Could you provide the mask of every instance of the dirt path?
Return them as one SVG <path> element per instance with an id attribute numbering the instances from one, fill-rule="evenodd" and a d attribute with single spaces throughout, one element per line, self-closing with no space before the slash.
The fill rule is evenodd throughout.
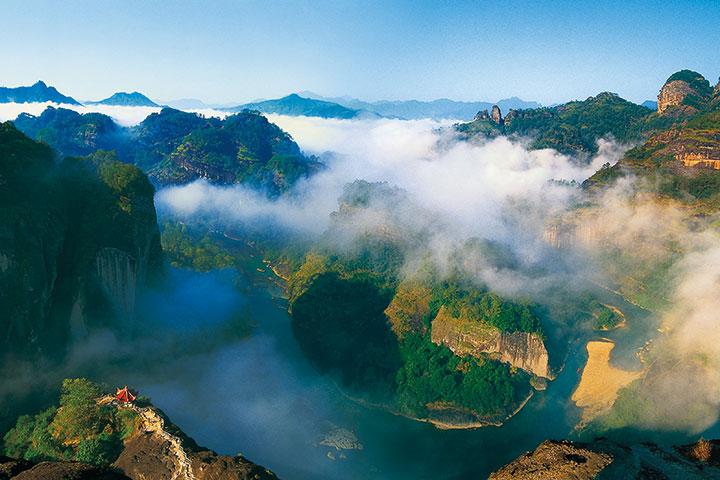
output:
<path id="1" fill-rule="evenodd" d="M 152 407 L 140 408 L 133 406 L 132 408 L 139 414 L 142 422 L 140 427 L 143 431 L 152 433 L 158 435 L 170 445 L 170 449 L 175 459 L 176 469 L 173 473 L 172 480 L 194 480 L 195 478 L 193 474 L 191 462 L 186 453 L 179 438 L 166 431 L 164 427 L 164 420 Z"/>
<path id="2" fill-rule="evenodd" d="M 148 433 L 156 435 L 169 444 L 170 451 L 174 459 L 175 469 L 170 480 L 195 480 L 190 460 L 182 445 L 182 441 L 176 436 L 168 432 L 165 428 L 165 422 L 162 416 L 152 407 L 139 407 L 135 405 L 116 406 L 119 408 L 126 408 L 134 411 L 140 416 L 140 421 L 139 430 Z M 116 401 L 112 396 L 106 396 L 98 399 L 98 404 L 103 405 L 109 404 Z"/>

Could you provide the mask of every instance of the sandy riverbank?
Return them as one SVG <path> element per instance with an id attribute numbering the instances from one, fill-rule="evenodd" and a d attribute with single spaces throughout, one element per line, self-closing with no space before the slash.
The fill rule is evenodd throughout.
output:
<path id="1" fill-rule="evenodd" d="M 577 388 L 571 397 L 577 406 L 583 410 L 581 424 L 586 424 L 596 417 L 608 411 L 612 406 L 617 398 L 619 390 L 633 381 L 641 377 L 643 371 L 628 371 L 613 367 L 610 363 L 610 356 L 615 344 L 611 341 L 604 340 L 600 341 L 591 341 L 587 343 L 588 359 Z"/>

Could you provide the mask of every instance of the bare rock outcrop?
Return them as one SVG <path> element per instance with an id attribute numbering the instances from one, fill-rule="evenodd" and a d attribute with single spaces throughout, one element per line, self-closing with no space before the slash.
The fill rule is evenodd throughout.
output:
<path id="1" fill-rule="evenodd" d="M 503 118 L 501 112 L 501 111 L 498 105 L 493 105 L 491 113 L 491 117 L 492 121 L 498 125 L 503 125 Z"/>
<path id="2" fill-rule="evenodd" d="M 129 480 L 127 476 L 111 468 L 99 467 L 78 462 L 64 461 L 47 461 L 34 464 L 28 461 L 8 458 L 0 456 L 0 480 Z"/>
<path id="3" fill-rule="evenodd" d="M 272 472 L 246 459 L 239 454 L 233 457 L 220 455 L 212 451 L 199 446 L 168 420 L 160 410 L 153 407 L 132 407 L 139 415 L 140 421 L 135 433 L 125 443 L 124 449 L 113 465 L 133 480 L 248 480 L 277 479 Z"/>
<path id="4" fill-rule="evenodd" d="M 535 375 L 539 377 L 550 378 L 548 363 L 549 359 L 547 350 L 542 339 L 539 334 L 526 332 L 502 332 L 494 326 L 488 324 L 480 319 L 470 318 L 462 312 L 459 316 L 455 316 L 443 305 L 431 325 L 431 340 L 438 345 L 445 345 L 457 355 L 468 355 L 479 356 L 485 354 Z"/>
<path id="5" fill-rule="evenodd" d="M 658 112 L 663 113 L 668 107 L 675 106 L 680 106 L 685 98 L 694 91 L 687 82 L 680 80 L 674 80 L 663 85 L 658 96 Z"/>
<path id="6" fill-rule="evenodd" d="M 478 111 L 473 120 L 475 121 L 482 120 L 489 120 L 490 116 L 487 110 L 480 110 L 482 111 Z"/>
<path id="7" fill-rule="evenodd" d="M 545 441 L 532 452 L 526 453 L 506 466 L 490 475 L 490 480 L 594 480 L 600 472 L 612 462 L 613 458 L 610 454 L 596 452 L 567 441 Z"/>
<path id="8" fill-rule="evenodd" d="M 598 228 L 598 222 L 591 218 L 588 222 L 586 217 L 574 218 L 573 217 L 559 219 L 546 225 L 542 235 L 545 243 L 556 249 L 562 250 L 574 247 L 582 247 L 586 248 L 595 246 L 605 238 L 607 233 Z"/>
<path id="9" fill-rule="evenodd" d="M 693 480 L 720 479 L 719 440 L 701 440 L 694 444 L 677 447 L 664 447 L 648 442 L 644 443 L 622 444 L 604 438 L 600 438 L 588 443 L 578 443 L 567 441 L 545 441 L 532 452 L 525 453 L 512 462 L 490 475 L 490 480 L 571 480 L 616 479 L 641 480 L 653 479 L 672 480 Z"/>
<path id="10" fill-rule="evenodd" d="M 709 82 L 699 73 L 689 70 L 682 70 L 670 76 L 661 89 L 658 96 L 658 113 L 663 114 L 671 107 L 684 107 L 681 110 L 697 111 L 699 109 L 705 108 L 712 98 L 713 90 Z"/>

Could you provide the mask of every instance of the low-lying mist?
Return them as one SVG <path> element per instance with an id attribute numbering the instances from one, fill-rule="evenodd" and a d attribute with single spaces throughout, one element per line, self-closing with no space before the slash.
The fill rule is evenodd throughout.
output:
<path id="1" fill-rule="evenodd" d="M 47 107 L 62 108 L 76 111 L 82 114 L 95 112 L 107 115 L 114 119 L 117 123 L 123 126 L 132 126 L 139 123 L 152 113 L 158 112 L 162 109 L 155 107 L 114 106 L 106 105 L 81 105 L 59 104 L 52 102 L 36 102 L 32 103 L 4 103 L 0 104 L 0 121 L 11 121 L 16 119 L 19 114 L 26 113 L 35 116 L 39 116 Z"/>
<path id="2" fill-rule="evenodd" d="M 311 178 L 300 182 L 286 196 L 271 200 L 242 186 L 220 187 L 200 181 L 187 185 L 162 189 L 156 196 L 158 209 L 184 217 L 200 214 L 214 216 L 227 223 L 271 220 L 291 231 L 319 234 L 328 228 L 331 212 L 336 210 L 345 185 L 358 179 L 374 182 L 385 182 L 406 192 L 409 205 L 395 205 L 394 221 L 401 221 L 404 232 L 431 232 L 428 242 L 439 260 L 454 247 L 475 236 L 514 245 L 528 259 L 539 254 L 530 240 L 541 238 L 545 219 L 557 214 L 569 205 L 577 190 L 567 185 L 571 182 L 581 182 L 605 163 L 616 163 L 625 148 L 605 139 L 599 142 L 599 153 L 587 164 L 579 164 L 574 159 L 551 150 L 529 150 L 523 141 L 500 137 L 480 143 L 458 141 L 448 123 L 425 120 L 410 121 L 390 120 L 343 120 L 297 117 L 270 116 L 271 120 L 290 133 L 307 153 L 322 155 L 328 168 Z M 354 227 L 359 231 L 372 227 L 369 223 L 387 221 L 387 214 L 369 215 L 356 219 Z M 385 205 L 376 205 L 375 210 L 392 208 Z"/>
<path id="3" fill-rule="evenodd" d="M 605 164 L 615 164 L 629 147 L 604 138 L 598 141 L 598 154 L 584 162 L 552 150 L 531 150 L 523 139 L 502 137 L 478 142 L 460 141 L 454 134 L 450 123 L 427 120 L 343 120 L 269 115 L 270 120 L 291 134 L 306 153 L 320 155 L 327 168 L 310 178 L 301 181 L 277 199 L 243 186 L 217 186 L 204 181 L 158 190 L 155 201 L 161 221 L 169 216 L 187 222 L 201 216 L 227 228 L 277 229 L 292 238 L 326 238 L 346 184 L 359 179 L 399 187 L 405 195 L 396 203 L 375 199 L 343 225 L 348 236 L 390 227 L 403 236 L 423 238 L 421 248 L 407 253 L 406 275 L 414 275 L 418 258 L 431 259 L 438 272 L 449 271 L 460 248 L 473 238 L 489 239 L 509 247 L 520 263 L 521 269 L 496 268 L 481 257 L 464 258 L 464 272 L 502 295 L 540 300 L 554 289 L 572 290 L 588 280 L 613 290 L 618 277 L 633 278 L 656 267 L 664 280 L 661 302 L 649 306 L 657 318 L 647 336 L 655 339 L 646 361 L 649 376 L 637 387 L 644 401 L 644 415 L 626 419 L 626 426 L 698 433 L 717 422 L 720 409 L 720 323 L 720 238 L 715 227 L 702 220 L 689 220 L 685 207 L 639 194 L 640 182 L 629 177 L 601 196 L 592 197 L 592 207 L 582 205 L 587 199 L 576 186 Z M 259 431 L 251 450 L 270 455 L 268 444 L 278 442 L 289 451 L 303 436 L 304 424 L 284 436 L 282 426 L 292 423 L 300 401 L 313 397 L 318 380 L 304 367 L 291 366 L 280 352 L 297 349 L 289 337 L 279 346 L 270 332 L 253 333 L 250 341 L 235 338 L 231 344 L 213 343 L 212 330 L 234 322 L 231 312 L 243 311 L 245 305 L 214 280 L 204 284 L 193 275 L 191 284 L 179 282 L 169 301 L 162 293 L 142 306 L 156 321 L 147 326 L 162 329 L 162 322 L 174 322 L 175 331 L 195 334 L 128 344 L 110 332 L 102 332 L 78 344 L 61 372 L 48 368 L 38 375 L 36 366 L 15 363 L 0 386 L 0 399 L 21 396 L 29 378 L 50 384 L 67 375 L 79 375 L 88 364 L 121 363 L 129 358 L 146 357 L 168 379 L 160 381 L 157 370 L 128 377 L 128 367 L 106 377 L 147 386 L 153 396 L 195 378 L 193 387 L 181 388 L 175 406 L 181 413 L 195 404 L 194 392 L 227 389 L 221 400 L 228 405 L 228 429 L 240 422 L 247 431 Z M 125 126 L 135 124 L 157 109 L 95 106 L 68 108 L 106 113 Z M 21 112 L 40 114 L 47 104 L 0 104 L 0 119 L 13 119 Z M 572 240 L 552 247 L 545 237 L 549 223 L 566 222 Z M 201 442 L 232 437 L 232 432 L 206 431 Z M 201 418 L 217 415 L 216 403 L 196 409 Z M 195 322 L 177 320 L 179 311 L 196 312 Z M 232 407 L 233 396 L 243 396 L 242 411 Z M 206 349 L 183 341 L 204 337 Z M 205 115 L 225 116 L 225 112 L 203 111 Z M 192 422 L 191 413 L 176 420 Z M 270 421 L 277 426 L 261 434 Z M 348 239 L 336 238 L 339 249 Z M 205 329 L 198 327 L 208 320 L 212 325 Z"/>
<path id="4" fill-rule="evenodd" d="M 441 273 L 458 250 L 469 238 L 484 238 L 508 245 L 523 265 L 542 268 L 546 274 L 531 277 L 518 270 L 487 268 L 482 258 L 466 260 L 466 272 L 502 295 L 529 297 L 536 300 L 559 288 L 571 291 L 588 280 L 611 291 L 625 280 L 662 282 L 662 301 L 643 303 L 657 318 L 653 328 L 663 326 L 662 335 L 652 329 L 644 334 L 655 341 L 645 361 L 650 373 L 639 387 L 646 402 L 645 415 L 626 420 L 626 426 L 698 433 L 717 422 L 720 399 L 718 310 L 720 294 L 720 241 L 716 230 L 703 221 L 695 221 L 681 205 L 642 194 L 642 181 L 629 177 L 601 196 L 593 195 L 590 207 L 579 204 L 587 199 L 576 186 L 606 163 L 614 164 L 629 147 L 604 139 L 598 142 L 598 154 L 585 163 L 552 150 L 530 150 L 522 139 L 497 138 L 477 143 L 458 141 L 447 123 L 430 121 L 348 120 L 271 116 L 271 120 L 290 133 L 306 152 L 324 156 L 328 168 L 279 199 L 270 200 L 241 186 L 219 187 L 203 182 L 161 190 L 155 199 L 159 207 L 183 218 L 206 214 L 228 224 L 271 221 L 291 232 L 319 235 L 330 227 L 330 213 L 337 210 L 344 185 L 358 179 L 398 186 L 406 193 L 407 202 L 377 202 L 347 223 L 357 234 L 390 224 L 406 235 L 424 234 L 423 254 L 429 253 Z M 558 218 L 572 226 L 574 240 L 558 249 L 550 248 L 544 234 Z M 559 276 L 555 268 L 560 257 L 564 266 Z M 414 272 L 411 254 L 406 270 Z"/>
<path id="5" fill-rule="evenodd" d="M 687 204 L 642 193 L 643 180 L 626 179 L 594 200 L 597 205 L 582 212 L 571 213 L 575 231 L 575 249 L 587 258 L 594 270 L 601 271 L 600 282 L 612 277 L 625 294 L 633 297 L 653 313 L 652 330 L 645 333 L 650 342 L 642 354 L 646 376 L 630 386 L 621 399 L 611 420 L 613 427 L 629 427 L 651 432 L 682 432 L 697 434 L 715 425 L 720 417 L 720 236 L 716 218 L 696 214 Z"/>

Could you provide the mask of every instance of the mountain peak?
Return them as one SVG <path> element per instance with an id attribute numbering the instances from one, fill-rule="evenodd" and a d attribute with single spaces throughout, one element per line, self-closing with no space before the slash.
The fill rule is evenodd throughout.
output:
<path id="1" fill-rule="evenodd" d="M 295 116 L 311 116 L 325 118 L 345 118 L 343 119 L 355 118 L 359 112 L 358 110 L 349 108 L 333 102 L 302 97 L 296 93 L 292 93 L 279 99 L 267 100 L 245 104 L 229 109 L 231 111 L 254 110 L 268 114 L 267 113 Z"/>
<path id="2" fill-rule="evenodd" d="M 23 86 L 12 88 L 4 87 L 0 87 L 0 103 L 24 103 L 51 102 L 59 104 L 65 104 L 80 105 L 80 103 L 71 97 L 60 94 L 54 87 L 48 85 L 40 79 L 37 82 L 30 86 Z"/>
<path id="3" fill-rule="evenodd" d="M 685 107 L 695 110 L 701 109 L 708 103 L 712 96 L 713 92 L 712 88 L 708 80 L 704 76 L 697 72 L 685 69 L 672 74 L 666 81 L 659 92 L 658 99 L 658 113 L 662 113 L 671 107 Z"/>
<path id="4" fill-rule="evenodd" d="M 159 107 L 159 105 L 140 92 L 134 91 L 130 93 L 124 92 L 117 92 L 105 99 L 93 103 L 106 105 L 121 106 L 132 106 L 155 107 Z"/>

